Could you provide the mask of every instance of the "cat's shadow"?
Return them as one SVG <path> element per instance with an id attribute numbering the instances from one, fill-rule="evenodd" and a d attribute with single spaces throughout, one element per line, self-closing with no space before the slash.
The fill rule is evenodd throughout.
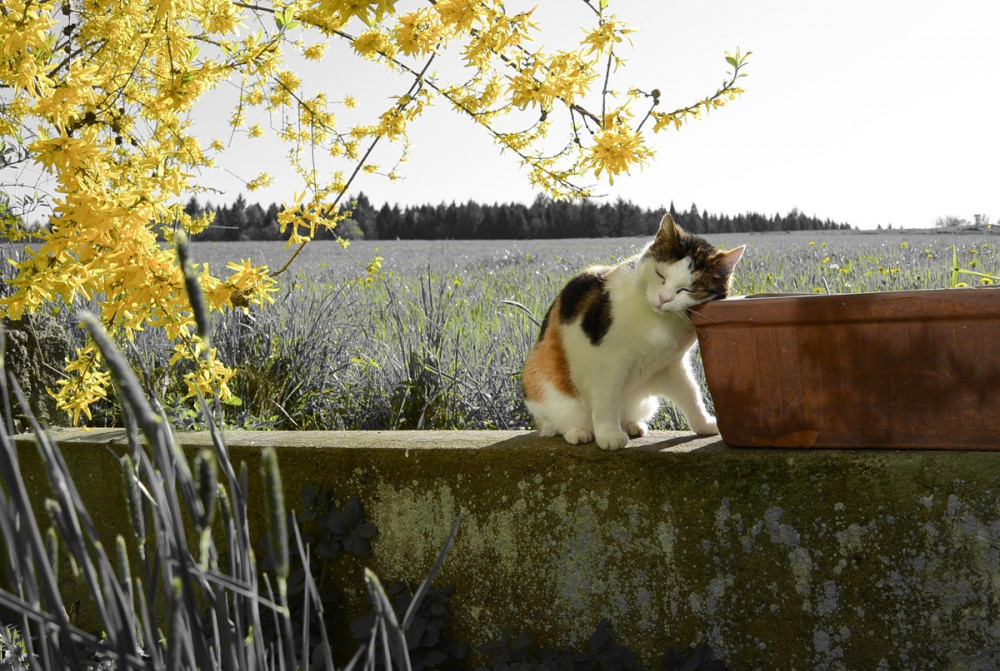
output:
<path id="1" fill-rule="evenodd" d="M 697 435 L 691 432 L 665 432 L 653 431 L 641 438 L 632 439 L 626 449 L 647 452 L 696 453 L 700 454 L 723 451 L 729 449 L 718 435 L 710 436 Z"/>
<path id="2" fill-rule="evenodd" d="M 702 436 L 689 432 L 665 431 L 653 431 L 643 437 L 632 439 L 626 447 L 618 451 L 623 454 L 629 451 L 683 453 L 697 453 L 702 454 L 723 451 L 729 449 L 719 436 Z M 568 444 L 561 436 L 551 437 L 541 437 L 537 431 L 533 431 L 503 440 L 489 446 L 489 448 L 506 448 L 543 447 L 549 449 L 592 451 L 599 450 L 595 442 L 579 445 Z"/>

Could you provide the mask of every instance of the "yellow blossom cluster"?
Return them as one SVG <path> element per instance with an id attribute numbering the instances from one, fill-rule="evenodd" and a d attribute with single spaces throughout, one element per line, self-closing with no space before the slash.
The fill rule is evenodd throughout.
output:
<path id="1" fill-rule="evenodd" d="M 609 183 L 614 184 L 614 176 L 623 172 L 627 174 L 631 166 L 643 164 L 652 156 L 652 152 L 643 141 L 640 133 L 615 125 L 602 130 L 595 135 L 590 162 L 594 167 L 595 176 L 600 177 L 603 170 L 607 172 Z"/>
<path id="2" fill-rule="evenodd" d="M 537 47 L 539 32 L 532 11 L 509 11 L 502 0 L 438 0 L 404 8 L 394 0 L 136 0 L 4 0 L 0 15 L 0 142 L 23 147 L 49 186 L 52 215 L 45 229 L 35 233 L 0 306 L 0 315 L 16 319 L 53 301 L 97 300 L 101 322 L 113 337 L 129 339 L 144 328 L 162 328 L 176 344 L 174 363 L 188 362 L 184 375 L 187 387 L 228 400 L 231 371 L 199 336 L 186 288 L 185 275 L 168 243 L 200 232 L 211 220 L 187 217 L 179 203 L 200 187 L 205 168 L 225 166 L 227 144 L 197 137 L 192 124 L 210 92 L 226 84 L 240 95 L 226 115 L 234 131 L 253 139 L 271 132 L 289 146 L 288 158 L 303 187 L 278 216 L 282 229 L 290 231 L 289 247 L 305 245 L 320 228 L 331 229 L 350 214 L 341 204 L 356 175 L 374 172 L 397 178 L 396 168 L 385 171 L 369 159 L 379 141 L 407 147 L 409 126 L 433 103 L 441 100 L 492 134 L 501 149 L 520 160 L 529 179 L 555 197 L 587 195 L 590 176 L 610 180 L 650 161 L 654 153 L 641 129 L 649 118 L 653 133 L 723 104 L 741 92 L 735 85 L 747 57 L 728 55 L 732 77 L 711 97 L 669 113 L 659 112 L 660 94 L 609 85 L 623 63 L 619 53 L 632 30 L 607 11 L 608 2 L 578 2 L 579 17 L 586 26 L 578 43 L 552 52 Z M 364 122 L 345 126 L 333 112 L 335 105 L 352 111 L 357 101 L 349 92 L 311 91 L 291 63 L 331 60 L 333 42 L 341 42 L 359 56 L 382 64 L 401 81 L 399 94 Z M 206 264 L 191 263 L 187 271 L 200 285 L 209 312 L 268 305 L 280 272 L 245 261 L 227 265 L 225 276 L 214 276 Z M 110 382 L 94 344 L 78 349 L 54 395 L 76 422 L 108 391 Z M 18 217 L 2 211 L 3 228 L 9 236 L 26 234 Z M 437 74 L 436 59 L 450 59 L 460 79 L 455 82 Z M 247 188 L 266 187 L 273 178 L 260 165 Z M 318 155 L 344 164 L 334 167 L 318 164 Z M 376 274 L 380 258 L 367 265 Z"/>

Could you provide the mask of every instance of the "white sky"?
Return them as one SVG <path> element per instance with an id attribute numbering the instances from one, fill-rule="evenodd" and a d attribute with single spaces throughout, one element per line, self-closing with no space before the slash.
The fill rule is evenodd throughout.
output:
<path id="1" fill-rule="evenodd" d="M 662 90 L 661 109 L 668 111 L 715 92 L 728 69 L 723 52 L 737 48 L 753 51 L 742 97 L 704 119 L 651 137 L 657 156 L 644 170 L 599 191 L 650 207 L 674 204 L 684 210 L 693 202 L 712 213 L 785 212 L 796 206 L 807 214 L 862 227 L 931 227 L 938 216 L 954 215 L 970 219 L 978 212 L 1000 221 L 1000 132 L 997 121 L 1000 97 L 996 81 L 1000 3 L 995 0 L 846 0 L 836 3 L 801 0 L 612 0 L 610 10 L 635 29 L 632 48 L 620 51 L 629 62 L 615 80 L 617 86 Z M 485 132 L 442 105 L 412 127 L 410 160 L 403 166 L 404 182 L 396 183 L 368 175 L 350 192 L 364 191 L 374 203 L 414 204 L 472 200 L 530 202 L 536 193 L 513 157 L 501 155 Z M 304 88 L 351 94 L 384 109 L 390 93 L 405 90 L 406 81 L 381 79 L 378 68 L 353 58 L 342 60 L 345 69 L 308 76 Z M 593 18 L 580 0 L 539 0 L 540 42 L 550 47 L 567 46 Z M 244 179 L 255 177 L 259 165 L 279 177 L 274 188 L 246 195 L 249 201 L 288 201 L 298 182 L 281 172 L 282 160 L 260 158 L 261 147 L 254 143 L 235 164 Z M 235 178 L 206 175 L 206 181 L 226 191 L 215 202 L 231 201 L 242 188 Z M 245 150 L 237 139 L 233 146 L 234 156 Z"/>

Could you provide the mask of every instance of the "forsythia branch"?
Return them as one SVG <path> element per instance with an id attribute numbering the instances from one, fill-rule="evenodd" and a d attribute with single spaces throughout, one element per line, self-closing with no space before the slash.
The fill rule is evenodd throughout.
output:
<path id="1" fill-rule="evenodd" d="M 406 11 L 393 0 L 137 0 L 5 0 L 0 7 L 0 148 L 5 167 L 30 165 L 43 175 L 51 194 L 49 226 L 35 234 L 0 304 L 0 315 L 15 319 L 58 300 L 70 306 L 96 300 L 100 321 L 111 337 L 131 341 L 141 329 L 160 328 L 177 345 L 171 365 L 180 365 L 189 396 L 214 395 L 225 403 L 232 371 L 217 358 L 191 308 L 187 289 L 199 285 L 207 313 L 269 305 L 281 275 L 320 228 L 333 228 L 349 214 L 339 206 L 361 172 L 379 172 L 372 159 L 376 145 L 407 146 L 409 126 L 438 98 L 489 132 L 501 150 L 512 152 L 534 184 L 556 198 L 589 195 L 588 180 L 613 179 L 652 160 L 653 150 L 642 130 L 651 118 L 654 133 L 720 107 L 743 91 L 738 86 L 749 54 L 727 54 L 731 75 L 714 95 L 668 113 L 658 112 L 659 90 L 647 95 L 636 87 L 613 90 L 612 83 L 624 69 L 619 54 L 632 31 L 608 11 L 609 0 L 584 0 L 585 36 L 567 50 L 548 51 L 532 46 L 539 31 L 532 11 L 509 12 L 501 0 L 436 0 Z M 228 264 L 222 277 L 193 261 L 181 266 L 163 241 L 198 233 L 210 222 L 186 216 L 180 203 L 186 195 L 206 188 L 199 175 L 226 163 L 226 144 L 199 139 L 192 121 L 205 111 L 206 96 L 229 82 L 240 91 L 229 120 L 233 131 L 254 139 L 265 132 L 255 118 L 270 118 L 274 136 L 289 147 L 289 162 L 304 186 L 277 216 L 296 251 L 277 272 L 246 260 Z M 326 91 L 310 94 L 292 64 L 297 56 L 314 61 L 328 58 L 333 41 L 409 80 L 405 92 L 364 123 L 342 124 L 333 107 L 355 108 L 347 92 Z M 89 416 L 92 404 L 106 396 L 110 381 L 92 341 L 66 364 L 66 377 L 52 393 L 75 422 Z M 5 199 L 2 211 L 3 231 L 13 237 L 28 233 L 14 205 L 37 206 L 37 199 Z M 446 59 L 457 64 L 465 80 L 454 82 L 430 72 L 431 64 Z M 270 176 L 262 172 L 247 185 L 267 185 Z"/>

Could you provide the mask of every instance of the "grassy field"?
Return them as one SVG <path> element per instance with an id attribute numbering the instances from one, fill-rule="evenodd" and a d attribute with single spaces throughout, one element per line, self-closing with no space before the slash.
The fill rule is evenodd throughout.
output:
<path id="1" fill-rule="evenodd" d="M 996 245 L 1000 244 L 1000 229 L 980 233 L 944 234 L 927 231 L 895 232 L 811 232 L 713 235 L 706 238 L 725 249 L 744 244 L 748 247 L 734 279 L 736 293 L 776 291 L 837 293 L 949 287 L 954 245 L 962 267 L 993 272 L 999 270 Z M 321 277 L 328 282 L 362 275 L 362 267 L 374 254 L 384 257 L 383 269 L 388 276 L 409 277 L 425 274 L 428 266 L 435 275 L 486 272 L 513 265 L 527 271 L 522 289 L 532 288 L 538 276 L 557 273 L 560 284 L 576 270 L 594 263 L 612 263 L 637 251 L 647 240 L 636 238 L 517 241 L 354 241 L 346 254 L 335 242 L 311 242 L 293 264 L 288 275 Z M 216 268 L 235 258 L 250 258 L 277 269 L 292 255 L 280 243 L 264 242 L 196 243 L 195 254 Z"/>
<path id="2" fill-rule="evenodd" d="M 352 243 L 348 254 L 334 242 L 311 242 L 282 277 L 276 304 L 265 310 L 215 316 L 214 339 L 223 360 L 239 370 L 230 385 L 243 404 L 224 408 L 227 424 L 251 428 L 328 429 L 446 428 L 531 428 L 531 422 L 520 396 L 519 372 L 542 315 L 568 278 L 587 265 L 615 263 L 640 249 L 646 240 L 633 238 L 526 241 L 389 241 Z M 962 269 L 998 273 L 1000 236 L 988 231 L 976 234 L 804 232 L 709 236 L 710 241 L 725 248 L 748 245 L 734 276 L 734 293 L 835 293 L 940 288 L 952 285 L 954 253 Z M 158 390 L 182 427 L 194 415 L 174 385 L 179 373 L 166 365 L 172 350 L 163 335 L 145 332 L 138 348 Z M 225 262 L 246 258 L 278 269 L 291 256 L 280 242 L 195 243 L 192 256 L 225 275 Z M 683 420 L 669 407 L 660 412 L 653 428 L 684 428 Z M 384 258 L 381 273 L 370 279 L 363 268 L 375 254 Z M 980 277 L 960 275 L 957 280 L 978 285 Z M 111 408 L 97 422 L 115 422 Z"/>
<path id="3" fill-rule="evenodd" d="M 642 248 L 643 239 L 518 241 L 357 242 L 351 245 L 349 257 L 336 243 L 311 243 L 287 272 L 275 307 L 249 316 L 236 313 L 215 324 L 224 359 L 240 367 L 234 390 L 244 401 L 243 407 L 230 409 L 232 423 L 289 428 L 519 428 L 532 426 L 520 397 L 519 371 L 543 313 L 566 280 L 581 268 L 596 263 L 614 263 Z M 803 233 L 783 234 L 734 234 L 709 237 L 712 242 L 728 249 L 744 243 L 749 247 L 734 275 L 735 294 L 772 292 L 833 293 L 939 288 L 952 285 L 953 245 L 963 268 L 994 273 L 1000 270 L 997 247 L 1000 237 L 988 233 L 957 235 L 918 233 Z M 246 258 L 278 268 L 290 255 L 280 244 L 250 243 L 196 244 L 193 255 L 219 269 L 226 260 Z M 658 416 L 655 428 L 684 428 L 683 420 L 669 407 Z M 384 257 L 381 274 L 367 281 L 363 267 L 374 254 Z M 960 280 L 976 285 L 980 278 L 961 276 Z"/>

